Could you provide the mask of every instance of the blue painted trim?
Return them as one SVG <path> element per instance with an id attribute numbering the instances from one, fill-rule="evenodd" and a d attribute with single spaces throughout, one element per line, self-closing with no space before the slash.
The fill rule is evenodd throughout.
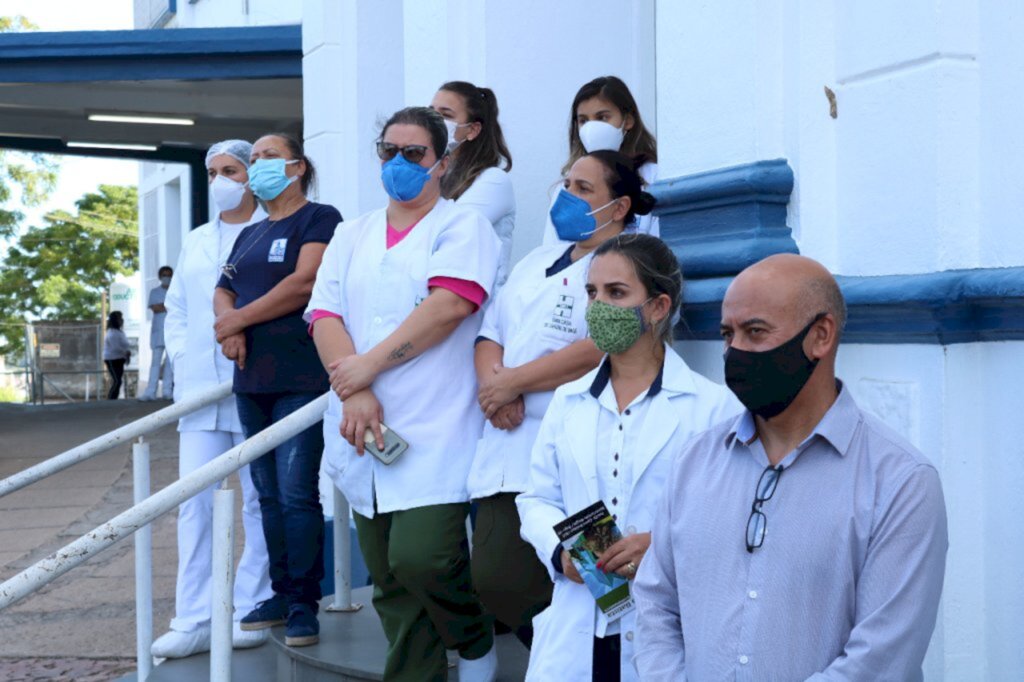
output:
<path id="1" fill-rule="evenodd" d="M 271 78 L 302 78 L 302 50 L 301 25 L 218 28 L 155 29 L 122 31 L 42 32 L 0 34 L 0 82 L 14 83 L 131 80 L 193 80 Z"/>
<path id="2" fill-rule="evenodd" d="M 893 344 L 950 344 L 992 341 L 1024 340 L 1024 267 L 948 271 L 914 275 L 893 275 L 870 277 L 837 277 L 847 302 L 849 313 L 844 343 Z M 720 308 L 723 296 L 732 278 L 715 278 L 687 282 L 684 294 L 684 320 L 677 329 L 678 339 L 719 339 Z"/>
<path id="3" fill-rule="evenodd" d="M 698 278 L 734 275 L 749 265 L 771 254 L 782 252 L 799 252 L 786 223 L 787 207 L 794 184 L 793 172 L 784 158 L 751 163 L 658 181 L 650 188 L 657 200 L 655 214 L 659 216 L 661 236 L 678 254 L 685 276 Z"/>

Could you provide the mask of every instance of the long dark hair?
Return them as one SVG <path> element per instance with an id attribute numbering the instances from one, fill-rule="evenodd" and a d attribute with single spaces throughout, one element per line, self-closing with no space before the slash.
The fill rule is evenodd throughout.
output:
<path id="1" fill-rule="evenodd" d="M 618 108 L 624 117 L 628 115 L 633 117 L 634 125 L 625 135 L 620 151 L 634 159 L 637 168 L 648 162 L 657 162 L 657 147 L 655 138 L 644 125 L 636 102 L 627 85 L 617 76 L 605 76 L 596 78 L 582 86 L 572 102 L 569 125 L 569 157 L 562 170 L 563 176 L 567 174 L 573 163 L 587 153 L 579 137 L 579 126 L 577 120 L 577 109 L 582 102 L 597 97 L 606 100 Z"/>
<path id="2" fill-rule="evenodd" d="M 305 153 L 303 143 L 290 134 L 281 132 L 270 132 L 260 137 L 276 137 L 284 141 L 285 145 L 293 159 L 301 160 L 305 163 L 306 169 L 305 173 L 300 177 L 300 186 L 303 194 L 308 195 L 310 189 L 316 190 L 316 169 L 312 161 Z"/>
<path id="3" fill-rule="evenodd" d="M 676 313 L 681 307 L 683 288 L 683 280 L 681 267 L 677 258 L 665 242 L 655 237 L 640 233 L 623 233 L 604 242 L 594 251 L 594 258 L 611 253 L 617 253 L 630 262 L 649 297 L 667 293 L 671 301 L 670 309 L 665 318 L 658 323 L 656 333 L 662 342 L 671 343 L 673 336 L 672 322 Z"/>
<path id="4" fill-rule="evenodd" d="M 481 132 L 475 139 L 462 142 L 453 154 L 451 165 L 441 181 L 442 196 L 451 199 L 458 199 L 473 183 L 484 170 L 493 167 L 500 167 L 507 172 L 512 169 L 512 160 L 498 119 L 499 109 L 495 94 L 491 89 L 463 81 L 450 81 L 443 84 L 439 89 L 456 94 L 462 99 L 468 114 L 468 123 L 480 122 Z"/>
<path id="5" fill-rule="evenodd" d="M 652 211 L 656 202 L 655 197 L 644 190 L 644 182 L 637 171 L 637 166 L 634 160 L 619 151 L 599 150 L 584 155 L 584 157 L 592 158 L 600 162 L 604 168 L 604 179 L 610 191 L 612 198 L 627 196 L 631 199 L 631 206 L 623 221 L 626 226 L 632 224 L 636 215 L 647 215 Z"/>

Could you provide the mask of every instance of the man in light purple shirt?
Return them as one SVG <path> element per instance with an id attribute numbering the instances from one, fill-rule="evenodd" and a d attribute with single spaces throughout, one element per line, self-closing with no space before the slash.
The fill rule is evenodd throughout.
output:
<path id="1" fill-rule="evenodd" d="M 652 534 L 652 544 L 639 569 L 634 588 L 638 611 L 635 663 L 644 682 L 691 680 L 921 680 L 921 664 L 935 624 L 948 544 L 945 507 L 938 474 L 927 458 L 876 418 L 862 411 L 835 375 L 835 360 L 846 309 L 835 279 L 819 264 L 801 256 L 780 254 L 749 267 L 732 282 L 723 301 L 722 318 L 726 381 L 748 411 L 694 438 L 676 460 Z"/>

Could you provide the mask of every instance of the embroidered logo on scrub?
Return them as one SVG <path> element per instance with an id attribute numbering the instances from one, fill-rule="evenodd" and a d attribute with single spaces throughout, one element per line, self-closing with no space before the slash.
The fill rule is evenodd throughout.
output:
<path id="1" fill-rule="evenodd" d="M 284 262 L 287 244 L 287 238 L 283 238 L 281 239 L 276 239 L 272 241 L 268 255 L 268 262 Z"/>
<path id="2" fill-rule="evenodd" d="M 554 330 L 562 333 L 575 335 L 578 331 L 573 321 L 573 314 L 575 297 L 570 295 L 560 294 L 557 298 L 550 320 L 543 324 L 545 328 Z"/>

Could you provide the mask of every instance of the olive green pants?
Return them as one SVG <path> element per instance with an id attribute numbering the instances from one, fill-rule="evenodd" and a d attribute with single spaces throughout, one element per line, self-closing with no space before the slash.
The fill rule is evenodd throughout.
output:
<path id="1" fill-rule="evenodd" d="M 362 555 L 374 584 L 373 601 L 389 643 L 384 674 L 385 682 L 431 682 L 448 679 L 446 649 L 458 650 L 462 658 L 475 659 L 486 654 L 493 645 L 493 619 L 485 613 L 471 584 L 468 546 L 465 525 L 469 504 L 459 503 L 423 507 L 375 515 L 372 519 L 353 513 Z"/>
<path id="2" fill-rule="evenodd" d="M 521 522 L 515 502 L 516 493 L 501 493 L 476 501 L 478 506 L 473 536 L 472 573 L 473 584 L 485 607 L 529 648 L 532 643 L 532 619 L 549 605 L 552 597 L 553 585 L 548 572 L 540 562 L 533 547 L 522 539 L 520 533 Z"/>

